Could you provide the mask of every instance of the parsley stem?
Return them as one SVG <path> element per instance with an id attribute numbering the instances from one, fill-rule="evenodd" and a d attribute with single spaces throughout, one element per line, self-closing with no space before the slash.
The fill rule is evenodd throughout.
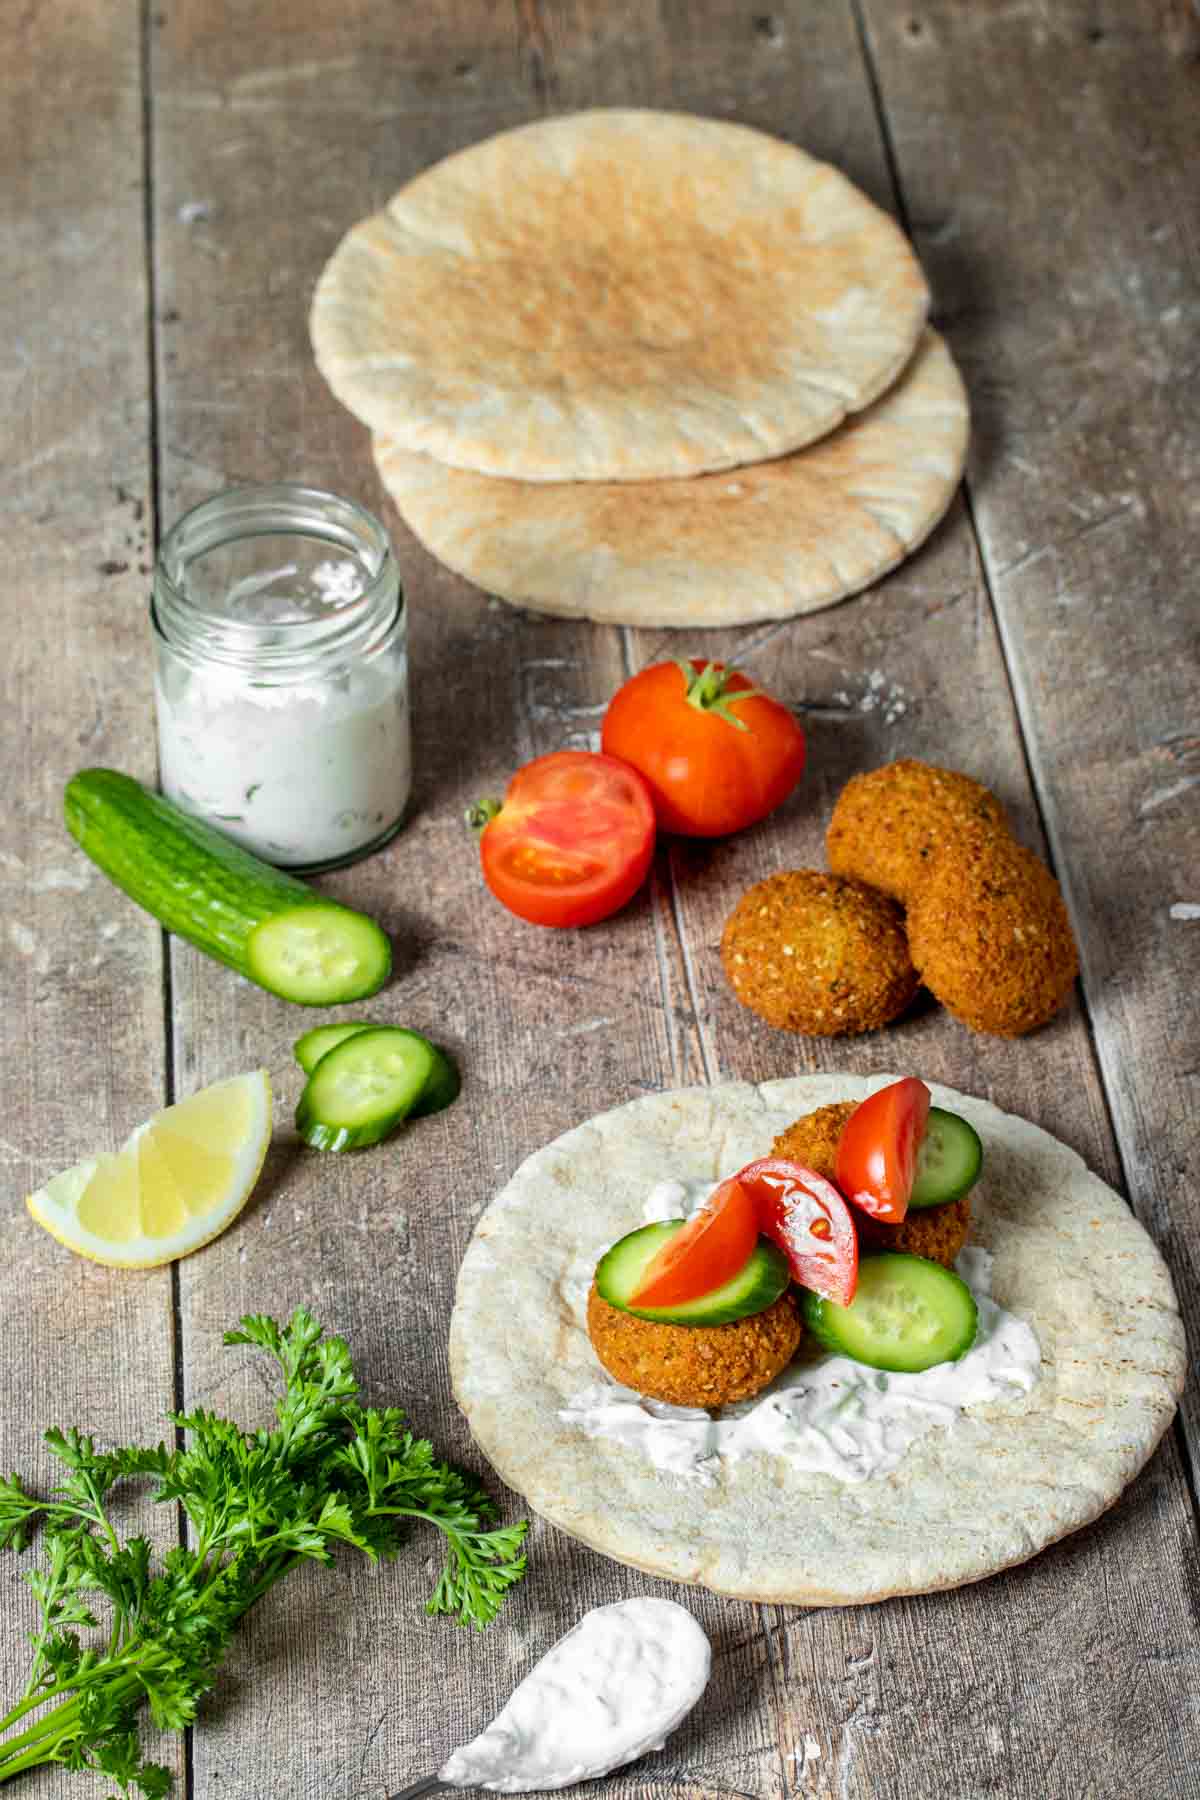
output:
<path id="1" fill-rule="evenodd" d="M 64 1682 L 44 1690 L 14 1706 L 11 1710 L 0 1722 L 0 1731 L 7 1731 L 10 1726 L 35 1709 L 61 1694 L 76 1692 L 78 1686 L 78 1682 Z M 0 1762 L 9 1750 L 9 1742 L 0 1746 Z"/>
<path id="2" fill-rule="evenodd" d="M 136 1671 L 142 1667 L 152 1667 L 156 1659 L 148 1645 L 138 1656 L 122 1653 L 117 1668 L 108 1660 L 96 1663 L 85 1675 L 75 1675 L 22 1700 L 0 1720 L 0 1732 L 5 1732 L 15 1723 L 51 1700 L 67 1694 L 77 1696 L 90 1686 L 106 1685 L 110 1688 L 119 1683 L 132 1689 L 139 1685 Z M 25 1732 L 0 1744 L 0 1764 L 13 1746 L 49 1720 L 57 1717 L 68 1708 L 78 1708 L 78 1697 L 62 1704 L 42 1721 L 38 1721 Z"/>
<path id="3" fill-rule="evenodd" d="M 9 1759 L 40 1741 L 47 1738 L 59 1742 L 79 1715 L 79 1706 L 76 1700 L 63 1702 L 50 1713 L 7 1742 L 0 1750 L 0 1778 L 3 1774 Z"/>
<path id="4" fill-rule="evenodd" d="M 0 1755 L 0 1783 L 22 1769 L 56 1759 L 57 1752 L 80 1732 L 80 1708 L 77 1700 L 63 1702 L 45 1717 L 5 1744 Z"/>
<path id="5" fill-rule="evenodd" d="M 25 1769 L 62 1758 L 57 1754 L 82 1732 L 80 1691 L 85 1687 L 103 1682 L 109 1702 L 117 1706 L 135 1700 L 141 1694 L 141 1684 L 130 1666 L 115 1671 L 101 1663 L 94 1669 L 94 1680 L 62 1684 L 37 1696 L 31 1705 L 40 1705 L 55 1694 L 74 1688 L 76 1697 L 62 1701 L 48 1713 L 0 1745 L 0 1785 Z M 13 1710 L 0 1724 L 0 1731 L 31 1708 L 26 1704 Z M 152 1663 L 154 1658 L 148 1654 L 141 1661 Z"/>

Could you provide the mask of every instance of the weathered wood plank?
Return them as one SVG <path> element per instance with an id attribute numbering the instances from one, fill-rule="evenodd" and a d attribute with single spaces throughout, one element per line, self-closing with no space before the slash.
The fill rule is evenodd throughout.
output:
<path id="1" fill-rule="evenodd" d="M 1193 1248 L 1200 1225 L 1194 1180 L 1200 1030 L 1191 1001 L 1200 972 L 1196 871 L 1200 864 L 1200 670 L 1192 573 L 1200 447 L 1195 427 L 1200 258 L 1191 172 L 1200 154 L 1196 69 L 1154 10 L 1065 6 L 1050 17 L 929 6 L 901 30 L 886 7 L 871 8 L 872 42 L 916 240 L 946 285 L 951 332 L 983 401 L 970 486 L 1045 828 L 1080 928 L 1083 985 L 1130 1200 L 1171 1263 L 1191 1341 L 1200 1329 L 1200 1285 Z M 1194 1481 L 1200 1454 L 1200 1414 L 1193 1386 L 1180 1408 Z M 1091 159 L 1063 152 L 1062 93 L 1070 91 L 1074 140 L 1099 146 Z M 969 122 L 956 99 L 969 69 L 974 95 Z"/>
<path id="2" fill-rule="evenodd" d="M 484 891 L 461 811 L 534 753 L 595 729 L 598 705 L 623 673 L 615 635 L 525 618 L 455 581 L 405 540 L 398 542 L 412 613 L 416 793 L 412 821 L 388 851 L 321 884 L 376 913 L 395 935 L 398 976 L 369 1012 L 429 1031 L 460 1058 L 465 1083 L 461 1103 L 365 1158 L 322 1158 L 289 1150 L 285 1126 L 262 1191 L 237 1230 L 180 1273 L 188 1400 L 262 1414 L 264 1394 L 239 1359 L 216 1353 L 222 1328 L 248 1307 L 285 1312 L 302 1299 L 350 1339 L 375 1399 L 399 1400 L 444 1451 L 480 1467 L 449 1393 L 444 1347 L 455 1271 L 475 1216 L 527 1151 L 617 1096 L 696 1073 L 662 999 L 656 915 L 650 897 L 579 943 L 511 920 Z M 276 8 L 244 21 L 245 55 L 230 65 L 222 9 L 196 0 L 163 23 L 155 52 L 160 290 L 166 317 L 161 381 L 166 514 L 229 480 L 298 474 L 378 504 L 366 435 L 325 392 L 307 349 L 306 314 L 312 283 L 344 229 L 437 155 L 537 112 L 521 21 L 479 5 L 421 19 L 379 4 L 327 34 L 273 36 Z M 300 1579 L 247 1623 L 242 1652 L 195 1739 L 196 1791 L 210 1794 L 235 1771 L 240 1793 L 276 1792 L 281 1781 L 336 1796 L 398 1782 L 481 1727 L 525 1664 L 592 1602 L 641 1585 L 540 1528 L 531 1547 L 538 1574 L 484 1640 L 422 1617 L 435 1547 L 423 1541 L 382 1575 L 350 1567 L 331 1578 Z M 272 1067 L 284 1120 L 298 1092 L 290 1041 L 312 1021 L 178 948 L 173 957 L 180 1089 L 263 1059 Z M 269 1670 L 270 1708 L 252 1697 L 258 1667 Z M 258 170 L 265 193 L 250 201 L 245 170 Z"/>
<path id="3" fill-rule="evenodd" d="M 820 862 L 820 829 L 844 775 L 896 753 L 960 763 L 995 783 L 1031 842 L 1038 830 L 998 645 L 962 515 L 880 593 L 774 634 L 708 637 L 811 710 L 813 773 L 774 825 L 730 846 L 663 853 L 658 890 L 580 945 L 509 921 L 480 890 L 459 809 L 527 756 L 590 730 L 627 657 L 636 665 L 662 646 L 514 614 L 452 580 L 398 533 L 412 601 L 418 795 L 412 822 L 391 850 L 325 885 L 380 915 L 396 934 L 400 968 L 377 1013 L 425 1028 L 459 1052 L 468 1084 L 461 1104 L 374 1155 L 330 1167 L 280 1139 L 261 1191 L 237 1230 L 181 1272 L 189 1399 L 262 1415 L 266 1397 L 245 1360 L 216 1350 L 221 1329 L 241 1310 L 309 1301 L 358 1351 L 373 1398 L 398 1397 L 447 1450 L 475 1461 L 449 1397 L 443 1351 L 453 1273 L 471 1224 L 494 1187 L 537 1142 L 641 1087 L 720 1073 L 773 1075 L 808 1057 L 827 1067 L 911 1063 L 1041 1118 L 1111 1175 L 1117 1171 L 1083 1025 L 1074 1012 L 1026 1048 L 973 1039 L 931 1011 L 867 1045 L 810 1047 L 777 1038 L 736 1009 L 714 959 L 721 919 L 739 888 L 783 857 Z M 363 432 L 325 394 L 311 366 L 303 322 L 312 281 L 343 228 L 437 155 L 545 108 L 634 100 L 736 114 L 828 154 L 880 199 L 889 188 L 849 12 L 793 6 L 750 19 L 729 3 L 647 18 L 634 7 L 457 6 L 420 20 L 365 1 L 332 14 L 259 6 L 231 32 L 226 8 L 193 0 L 158 25 L 155 159 L 166 517 L 228 480 L 294 474 L 377 499 Z M 706 1714 L 625 1789 L 682 1783 L 699 1792 L 895 1794 L 1088 1792 L 1157 1758 L 1182 1719 L 1180 1669 L 1194 1653 L 1175 1587 L 1138 1561 L 1189 1530 L 1178 1464 L 1168 1452 L 1105 1523 L 1031 1566 L 976 1590 L 849 1615 L 772 1613 L 690 1596 L 722 1652 Z M 306 1578 L 262 1610 L 196 1741 L 197 1792 L 360 1794 L 415 1773 L 487 1717 L 531 1658 L 587 1605 L 647 1585 L 539 1527 L 533 1537 L 534 1572 L 503 1625 L 479 1640 L 420 1618 L 425 1546 L 390 1571 Z M 173 958 L 179 1091 L 264 1059 L 287 1109 L 297 1090 L 289 1042 L 309 1021 L 181 949 Z M 1126 1696 L 1131 1685 L 1157 1711 L 1149 1743 Z M 1013 1655 L 1034 1630 L 1039 1648 L 1013 1677 Z M 1061 1759 L 1043 1779 L 1048 1741 Z"/>
<path id="4" fill-rule="evenodd" d="M 1200 1029 L 1190 998 L 1200 977 L 1196 876 L 1200 860 L 1200 677 L 1192 571 L 1200 449 L 1194 427 L 1200 275 L 1192 171 L 1200 154 L 1196 67 L 1172 55 L 1152 9 L 1058 7 L 1053 18 L 930 6 L 903 31 L 885 7 L 872 10 L 874 48 L 916 238 L 944 286 L 954 340 L 981 400 L 970 488 L 1047 832 L 1081 931 L 1083 983 L 1132 1203 L 1170 1260 L 1192 1339 L 1200 1329 L 1200 1286 L 1192 1248 L 1200 1223 L 1193 1181 Z M 1076 141 L 1104 147 L 1087 161 L 1063 152 L 1062 93 L 1070 91 Z M 1194 1390 L 1182 1405 L 1194 1468 L 1200 1453 L 1200 1415 Z M 970 120 L 956 99 L 968 68 L 974 95 Z"/>
<path id="5" fill-rule="evenodd" d="M 56 3 L 0 14 L 0 95 L 5 329 L 0 347 L 0 390 L 6 450 L 1 510 L 7 567 L 0 605 L 0 764 L 8 775 L 0 831 L 0 983 L 5 1013 L 0 1062 L 5 1118 L 0 1137 L 0 1359 L 5 1391 L 0 1463 L 26 1473 L 35 1490 L 56 1477 L 39 1439 L 49 1425 L 78 1426 L 104 1444 L 158 1439 L 173 1401 L 173 1341 L 168 1272 L 122 1274 L 77 1259 L 33 1226 L 21 1203 L 27 1191 L 96 1149 L 111 1149 L 164 1100 L 161 934 L 89 864 L 62 827 L 62 785 L 79 766 L 109 762 L 152 777 L 151 667 L 146 603 L 151 540 L 148 376 L 143 216 L 139 7 L 131 0 L 100 12 Z M 18 1577 L 37 1555 L 2 1557 L 5 1624 L 0 1635 L 0 1710 L 6 1710 L 24 1687 L 35 1608 Z M 26 1776 L 28 1795 L 79 1792 L 79 1777 Z M 170 1537 L 174 1522 L 160 1513 L 151 1528 Z"/>
<path id="6" fill-rule="evenodd" d="M 783 1623 L 777 1655 L 785 1662 L 800 1641 L 816 1670 L 846 1685 L 806 1695 L 807 1727 L 823 1754 L 803 1771 L 807 1790 L 870 1794 L 1119 1792 L 1149 1759 L 1163 1792 L 1193 1792 L 1194 1772 L 1172 1753 L 1179 1734 L 1187 1737 L 1198 1649 L 1175 1545 L 1195 1545 L 1195 1523 L 1176 1449 L 1169 1442 L 1110 1519 L 1029 1567 L 960 1594 L 905 1601 L 853 1618 L 838 1614 Z M 1049 1028 L 1020 1044 L 975 1037 L 927 1005 L 894 1030 L 849 1043 L 792 1041 L 743 1013 L 729 995 L 716 954 L 723 918 L 740 889 L 775 867 L 824 865 L 822 833 L 836 791 L 850 773 L 903 754 L 970 770 L 1001 793 L 1025 842 L 1044 847 L 1004 654 L 966 516 L 960 507 L 920 555 L 871 594 L 816 618 L 755 632 L 706 634 L 693 648 L 739 661 L 802 709 L 811 729 L 811 769 L 801 789 L 769 825 L 726 844 L 672 851 L 685 951 L 694 970 L 710 1064 L 724 1074 L 767 1076 L 800 1067 L 916 1068 L 1038 1120 L 1072 1144 L 1110 1180 L 1121 1176 L 1084 1017 L 1077 1003 Z M 886 162 L 861 89 L 837 95 L 836 136 L 811 82 L 789 92 L 787 113 L 751 104 L 743 114 L 839 162 L 877 196 L 887 195 Z M 675 38 L 671 100 L 706 110 L 714 92 L 696 73 Z M 1094 1668 L 1095 1647 L 1126 1612 L 1148 1613 L 1155 1625 Z M 813 39 L 808 14 L 776 7 L 764 37 L 780 49 Z M 1090 619 L 1064 641 L 1058 683 L 1085 630 L 1119 654 L 1120 625 Z M 1026 177 L 1029 213 L 1052 188 L 1054 157 L 1048 140 Z M 1027 1637 L 1031 1613 L 1039 1620 L 1039 1655 L 1018 1686 L 1010 1681 L 1011 1660 Z M 802 1728 L 794 1688 L 782 1685 L 773 1716 L 781 1742 Z M 679 650 L 677 638 L 648 633 L 630 646 L 633 666 Z M 943 171 L 934 120 L 921 137 L 917 179 L 929 180 Z M 1159 1728 L 1149 1740 L 1124 1705 L 1130 1686 L 1147 1695 Z M 1022 67 L 1017 58 L 1008 86 L 993 62 L 993 82 L 1016 114 Z M 971 132 L 974 114 L 961 68 L 955 98 L 960 131 Z M 988 267 L 989 216 L 975 219 L 976 263 Z M 968 363 L 968 382 L 986 410 L 991 395 L 984 372 Z M 1042 202 L 1041 255 L 1052 256 L 1056 232 Z M 942 263 L 930 257 L 937 306 L 947 305 Z M 931 1717 L 937 1729 L 922 1731 L 920 1767 L 911 1762 L 914 1727 Z M 1069 704 L 1047 693 L 1047 732 Z M 737 70 L 736 51 L 726 42 L 718 67 Z M 906 137 L 896 140 L 901 169 L 915 152 Z M 1058 1748 L 1050 1766 L 1036 1747 L 1052 1738 Z M 754 1792 L 763 1772 L 746 1767 L 741 1779 Z M 955 205 L 971 212 L 974 196 L 965 183 Z M 914 115 L 927 99 L 918 81 L 910 94 Z M 1047 70 L 1044 79 L 1061 110 L 1061 89 Z M 880 9 L 897 35 L 898 9 Z"/>

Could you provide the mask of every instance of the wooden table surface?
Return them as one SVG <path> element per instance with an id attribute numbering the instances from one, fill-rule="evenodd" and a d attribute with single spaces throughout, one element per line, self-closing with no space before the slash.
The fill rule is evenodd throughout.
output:
<path id="1" fill-rule="evenodd" d="M 1200 513 L 1200 22 L 1195 7 L 1098 0 L 439 0 L 10 0 L 0 11 L 4 627 L 0 876 L 4 1025 L 0 1170 L 0 1466 L 47 1478 L 41 1429 L 76 1422 L 107 1442 L 158 1438 L 168 1409 L 201 1404 L 260 1421 L 268 1399 L 248 1356 L 219 1344 L 240 1313 L 307 1305 L 349 1339 L 373 1400 L 401 1403 L 441 1450 L 488 1475 L 449 1393 L 445 1342 L 456 1268 L 477 1215 L 526 1154 L 591 1113 L 661 1086 L 820 1069 L 915 1069 L 1038 1120 L 1121 1190 L 1169 1260 L 1193 1343 L 1200 1332 L 1200 700 L 1196 544 Z M 783 625 L 680 636 L 548 621 L 507 607 L 434 565 L 383 500 L 363 429 L 333 400 L 313 366 L 305 324 L 313 281 L 346 228 L 438 157 L 519 122 L 592 104 L 666 106 L 761 126 L 838 165 L 911 232 L 973 402 L 973 442 L 966 486 L 927 547 L 867 594 Z M 528 1578 L 486 1635 L 424 1618 L 429 1545 L 379 1573 L 353 1563 L 294 1576 L 253 1614 L 195 1732 L 163 1749 L 196 1800 L 360 1800 L 408 1782 L 483 1725 L 535 1657 L 591 1604 L 648 1590 L 681 1596 L 713 1635 L 717 1662 L 707 1704 L 667 1745 L 605 1791 L 890 1799 L 1200 1795 L 1200 1609 L 1195 1478 L 1200 1412 L 1195 1385 L 1152 1462 L 1104 1519 L 1020 1568 L 961 1591 L 834 1611 L 752 1606 L 655 1583 L 534 1524 Z M 341 1159 L 299 1153 L 290 1126 L 298 1013 L 164 935 L 85 862 L 60 823 L 64 780 L 87 763 L 156 776 L 147 595 L 156 538 L 188 505 L 232 482 L 289 478 L 321 483 L 381 509 L 393 530 L 411 607 L 416 789 L 412 821 L 385 851 L 320 885 L 377 915 L 395 937 L 397 972 L 379 1010 L 448 1042 L 465 1072 L 461 1102 L 375 1153 Z M 886 1032 L 839 1042 L 775 1034 L 732 1000 L 716 954 L 722 919 L 745 885 L 780 866 L 823 865 L 822 827 L 847 776 L 905 754 L 964 769 L 992 785 L 1061 878 L 1082 948 L 1077 996 L 1051 1026 L 1020 1042 L 972 1035 L 930 1004 Z M 798 709 L 809 731 L 810 770 L 792 799 L 761 827 L 720 844 L 663 846 L 649 888 L 619 917 L 580 935 L 521 926 L 484 892 L 461 811 L 534 753 L 592 742 L 607 696 L 631 670 L 685 650 L 737 660 Z M 27 1190 L 201 1084 L 264 1062 L 281 1117 L 261 1187 L 237 1226 L 203 1252 L 163 1271 L 125 1275 L 78 1261 L 29 1223 Z M 21 1685 L 33 1602 L 4 1556 L 0 1696 Z M 29 1796 L 101 1794 L 91 1776 L 24 1776 Z"/>

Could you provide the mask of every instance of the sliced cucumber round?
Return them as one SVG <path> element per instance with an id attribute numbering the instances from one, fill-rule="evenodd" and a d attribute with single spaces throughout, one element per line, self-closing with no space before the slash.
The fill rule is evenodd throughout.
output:
<path id="1" fill-rule="evenodd" d="M 825 1348 L 873 1367 L 894 1372 L 916 1373 L 960 1358 L 973 1346 L 979 1325 L 975 1298 L 959 1276 L 938 1263 L 903 1252 L 881 1252 L 860 1259 L 857 1291 L 850 1306 L 842 1307 L 807 1290 L 800 1296 L 803 1324 Z"/>
<path id="2" fill-rule="evenodd" d="M 608 1250 L 597 1265 L 596 1282 L 599 1293 L 609 1304 L 640 1319 L 689 1326 L 716 1326 L 764 1311 L 787 1289 L 790 1278 L 786 1257 L 772 1244 L 761 1238 L 744 1266 L 726 1282 L 691 1301 L 663 1308 L 639 1308 L 628 1304 L 651 1261 L 686 1223 L 678 1219 L 649 1224 L 625 1236 Z"/>
<path id="3" fill-rule="evenodd" d="M 311 1074 L 323 1056 L 347 1038 L 373 1027 L 369 1021 L 333 1023 L 315 1027 L 303 1034 L 293 1045 L 293 1052 L 296 1060 L 305 1074 Z"/>
<path id="4" fill-rule="evenodd" d="M 372 1030 L 397 1030 L 405 1037 L 420 1037 L 404 1028 L 373 1025 L 369 1020 L 321 1025 L 303 1034 L 292 1046 L 295 1058 L 305 1073 L 311 1075 L 326 1055 L 350 1038 Z M 448 1054 L 426 1039 L 422 1039 L 432 1054 L 432 1063 L 423 1088 L 405 1116 L 414 1118 L 431 1115 L 449 1106 L 458 1095 L 462 1084 L 458 1069 Z"/>
<path id="5" fill-rule="evenodd" d="M 246 974 L 260 985 L 301 1004 L 324 1005 L 335 995 L 345 1001 L 364 999 L 378 990 L 390 970 L 390 945 L 378 925 L 366 916 L 342 907 L 312 903 L 281 911 L 256 926 L 245 941 Z"/>
<path id="6" fill-rule="evenodd" d="M 379 1142 L 414 1110 L 437 1071 L 438 1050 L 421 1035 L 398 1027 L 380 1026 L 353 1034 L 323 1056 L 306 1083 L 296 1110 L 296 1124 L 305 1142 L 319 1149 L 343 1151 Z"/>
<path id="7" fill-rule="evenodd" d="M 461 1080 L 457 1066 L 449 1056 L 436 1045 L 430 1044 L 434 1057 L 432 1070 L 417 1101 L 408 1114 L 413 1118 L 429 1116 L 449 1106 L 458 1096 L 461 1086 Z"/>
<path id="8" fill-rule="evenodd" d="M 959 1200 L 977 1183 L 982 1169 L 983 1149 L 979 1135 L 969 1123 L 957 1114 L 933 1106 L 929 1111 L 925 1134 L 918 1149 L 914 1182 L 908 1203 L 910 1210 L 930 1207 Z"/>

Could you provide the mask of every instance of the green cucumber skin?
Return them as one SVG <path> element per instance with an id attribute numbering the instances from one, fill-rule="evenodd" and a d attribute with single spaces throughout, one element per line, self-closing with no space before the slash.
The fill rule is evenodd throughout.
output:
<path id="1" fill-rule="evenodd" d="M 640 1308 L 629 1305 L 626 1296 L 635 1288 L 651 1259 L 686 1222 L 676 1219 L 643 1226 L 614 1243 L 597 1264 L 595 1280 L 601 1297 L 619 1310 L 651 1322 L 696 1328 L 731 1323 L 766 1310 L 787 1290 L 791 1278 L 787 1260 L 775 1245 L 761 1238 L 748 1260 L 734 1276 L 709 1293 L 674 1307 Z"/>
<path id="2" fill-rule="evenodd" d="M 373 1027 L 372 1022 L 365 1021 L 349 1022 L 315 1027 L 302 1035 L 292 1046 L 295 1059 L 306 1075 L 312 1074 L 321 1058 L 340 1043 L 349 1038 Z"/>
<path id="3" fill-rule="evenodd" d="M 295 1123 L 302 1140 L 308 1147 L 322 1151 L 341 1153 L 368 1147 L 379 1142 L 400 1124 L 407 1115 L 401 1112 L 379 1121 L 373 1127 L 350 1127 L 330 1126 L 319 1120 L 306 1108 L 302 1097 L 295 1114 Z"/>
<path id="4" fill-rule="evenodd" d="M 977 1183 L 982 1172 L 983 1152 L 981 1139 L 973 1127 L 961 1116 L 934 1106 L 929 1113 L 926 1126 L 925 1143 L 929 1142 L 931 1132 L 941 1132 L 957 1154 L 958 1174 L 954 1180 L 947 1182 L 944 1171 L 936 1182 L 931 1182 L 928 1175 L 922 1176 L 920 1151 L 917 1162 L 917 1177 L 908 1201 L 909 1211 L 915 1211 L 953 1202 L 964 1197 Z M 932 1185 L 936 1191 L 931 1194 L 927 1192 Z"/>
<path id="5" fill-rule="evenodd" d="M 321 896 L 299 879 L 267 864 L 129 776 L 111 769 L 91 768 L 76 773 L 66 785 L 63 804 L 67 828 L 86 854 L 131 898 L 169 930 L 281 999 L 294 1000 L 282 986 L 268 983 L 251 969 L 247 948 L 254 933 L 266 920 L 304 908 L 343 912 L 351 910 Z M 382 933 L 382 973 L 348 992 L 298 1004 L 336 1004 L 364 998 L 377 991 L 390 974 L 390 946 Z"/>
<path id="6" fill-rule="evenodd" d="M 461 1088 L 461 1079 L 457 1066 L 447 1053 L 431 1043 L 431 1048 L 434 1052 L 434 1067 L 420 1096 L 408 1115 L 411 1118 L 430 1116 L 446 1108 L 457 1098 Z"/>

